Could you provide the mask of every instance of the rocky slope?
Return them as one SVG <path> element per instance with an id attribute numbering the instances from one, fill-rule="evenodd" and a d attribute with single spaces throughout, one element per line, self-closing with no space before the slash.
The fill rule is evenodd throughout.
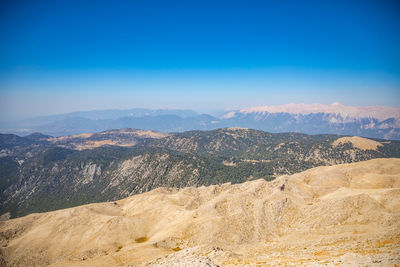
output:
<path id="1" fill-rule="evenodd" d="M 210 131 L 198 131 L 170 134 L 131 129 L 113 130 L 104 132 L 57 138 L 36 134 L 24 138 L 13 135 L 0 135 L 0 215 L 9 212 L 13 218 L 35 212 L 41 212 L 70 207 L 94 202 L 115 200 L 151 190 L 161 186 L 175 187 L 196 186 L 227 183 L 238 183 L 261 178 L 267 180 L 271 180 L 282 174 L 293 174 L 316 166 L 355 162 L 374 158 L 393 157 L 400 157 L 400 142 L 356 137 L 345 137 L 334 135 L 310 135 L 291 133 L 274 134 L 266 132 L 239 128 L 229 128 Z"/>
<path id="2" fill-rule="evenodd" d="M 194 266 L 212 266 L 317 265 L 357 265 L 380 266 L 399 264 L 400 257 L 400 159 L 376 159 L 357 163 L 315 168 L 289 176 L 282 176 L 273 181 L 258 180 L 235 185 L 227 184 L 196 188 L 192 187 L 180 189 L 162 188 L 115 202 L 93 204 L 4 221 L 0 223 L 1 259 L 2 265 L 17 266 Z"/>

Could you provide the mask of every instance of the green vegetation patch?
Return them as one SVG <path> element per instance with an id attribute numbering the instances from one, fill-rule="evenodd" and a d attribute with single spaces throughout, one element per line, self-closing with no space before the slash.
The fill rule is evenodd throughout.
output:
<path id="1" fill-rule="evenodd" d="M 143 243 L 147 241 L 149 239 L 146 237 L 142 237 L 135 239 L 135 242 L 138 243 Z"/>

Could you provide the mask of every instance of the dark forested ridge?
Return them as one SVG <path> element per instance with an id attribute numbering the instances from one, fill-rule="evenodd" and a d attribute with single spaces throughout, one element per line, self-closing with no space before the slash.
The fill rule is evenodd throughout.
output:
<path id="1" fill-rule="evenodd" d="M 316 166 L 337 164 L 386 157 L 400 157 L 400 141 L 358 138 L 352 141 L 337 135 L 310 135 L 295 133 L 284 133 L 274 134 L 262 131 L 238 128 L 226 128 L 209 131 L 193 131 L 171 134 L 131 129 L 112 130 L 98 133 L 56 138 L 36 133 L 26 137 L 0 133 L 0 214 L 11 212 L 12 218 L 31 213 L 59 209 L 94 202 L 115 200 L 163 186 L 173 187 L 196 186 L 229 182 L 237 183 L 260 178 L 270 180 L 280 175 L 296 173 Z"/>

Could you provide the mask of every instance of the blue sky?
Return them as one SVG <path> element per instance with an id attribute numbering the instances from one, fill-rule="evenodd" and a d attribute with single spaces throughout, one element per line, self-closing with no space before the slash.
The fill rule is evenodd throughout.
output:
<path id="1" fill-rule="evenodd" d="M 22 117 L 90 109 L 143 107 L 154 108 L 189 108 L 202 111 L 290 103 L 325 103 L 340 102 L 350 105 L 377 105 L 400 106 L 400 4 L 396 1 L 213 1 L 31 1 L 0 1 L 0 118 Z"/>

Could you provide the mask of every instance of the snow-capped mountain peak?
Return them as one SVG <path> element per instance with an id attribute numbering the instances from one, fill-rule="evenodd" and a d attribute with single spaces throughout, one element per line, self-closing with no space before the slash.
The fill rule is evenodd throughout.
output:
<path id="1" fill-rule="evenodd" d="M 303 104 L 305 103 L 298 104 L 292 103 L 283 105 L 269 106 L 261 106 L 242 109 L 241 108 L 240 113 L 246 114 L 257 113 L 279 113 L 300 114 L 307 115 L 305 114 L 319 113 L 336 114 L 341 115 L 342 118 L 351 118 L 355 119 L 368 118 L 373 118 L 377 119 L 381 121 L 391 118 L 398 120 L 400 120 L 400 108 L 389 107 L 371 106 L 347 106 L 337 102 L 335 102 L 329 105 L 316 103 L 314 104 Z"/>
<path id="2" fill-rule="evenodd" d="M 330 104 L 298 104 L 292 103 L 283 105 L 251 107 L 225 113 L 220 118 L 223 123 L 227 125 L 233 125 L 264 130 L 274 132 L 300 132 L 312 134 L 325 133 L 352 135 L 358 135 L 372 137 L 392 139 L 400 139 L 400 108 L 375 106 L 347 106 L 337 102 Z"/>

